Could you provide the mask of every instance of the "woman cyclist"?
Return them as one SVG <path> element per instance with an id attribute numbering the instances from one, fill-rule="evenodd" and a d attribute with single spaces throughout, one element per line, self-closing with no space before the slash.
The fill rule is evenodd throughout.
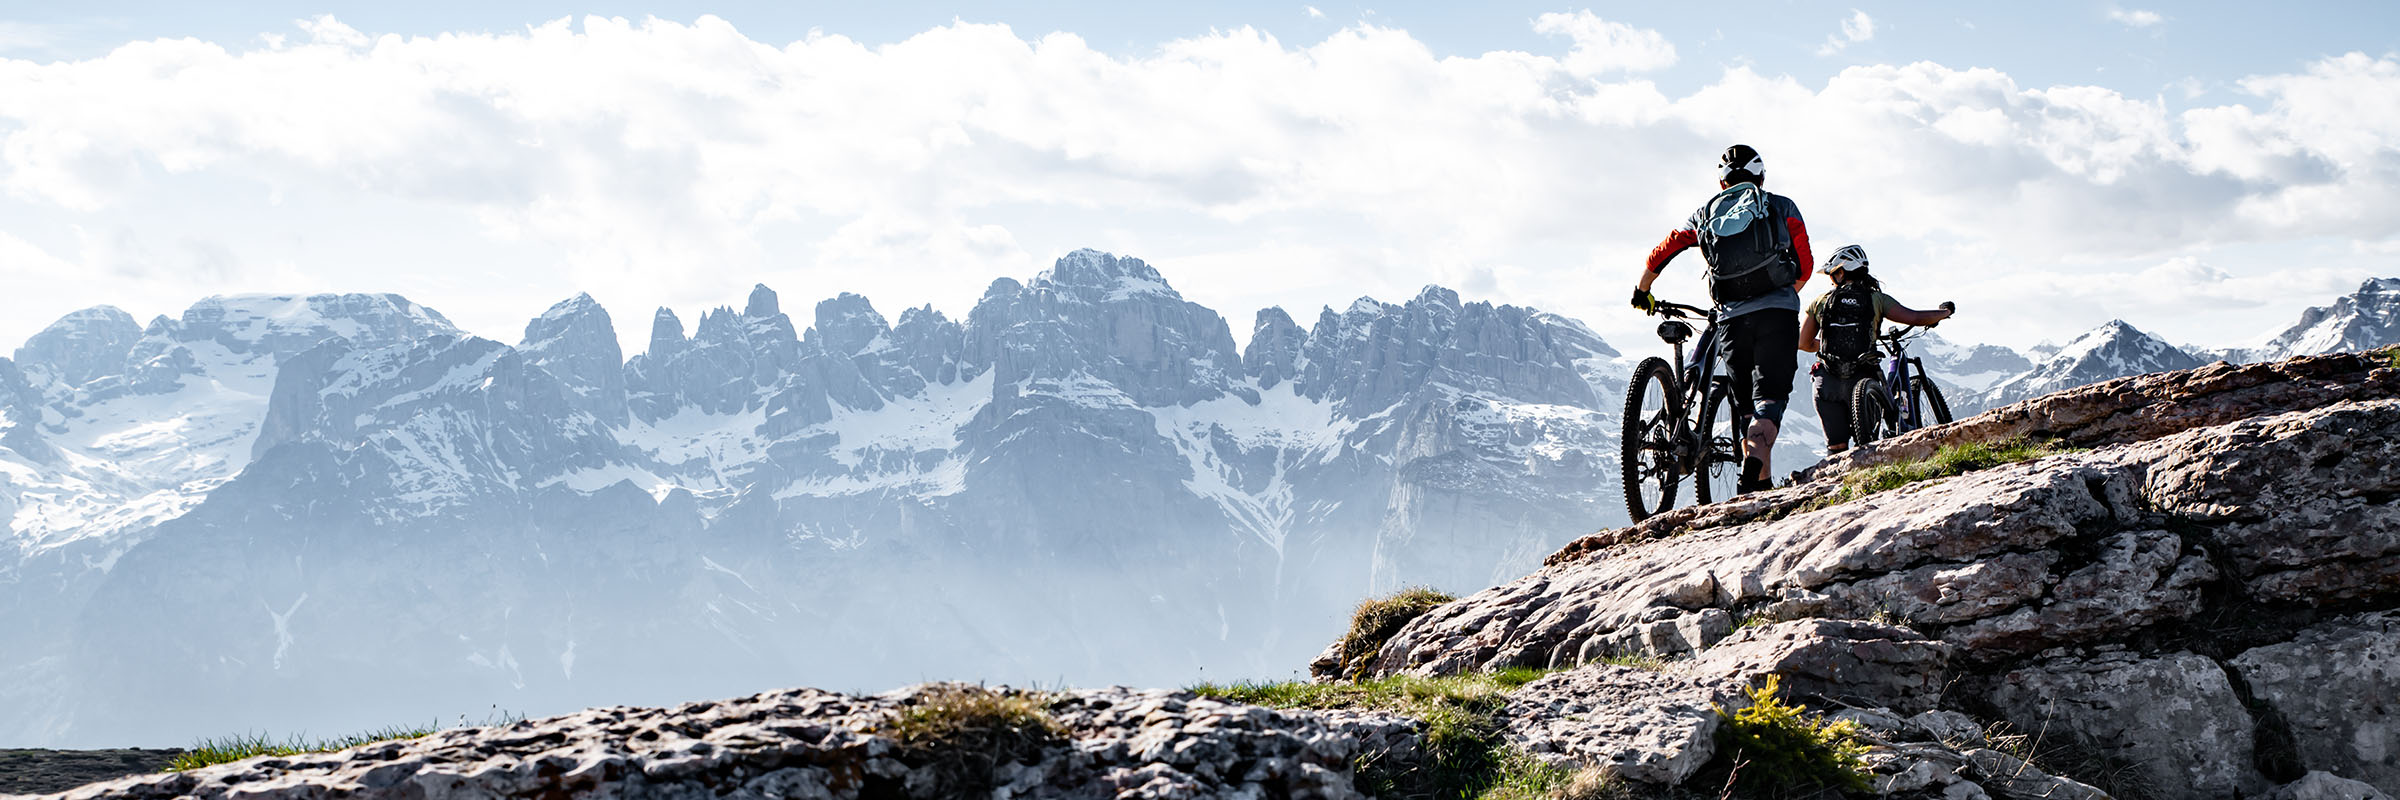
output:
<path id="1" fill-rule="evenodd" d="M 1815 403 L 1828 440 L 1828 452 L 1837 453 L 1848 449 L 1851 437 L 1851 398 L 1857 381 L 1877 373 L 1881 355 L 1875 345 L 1884 319 L 1904 325 L 1931 327 L 1955 314 L 1955 304 L 1945 301 L 1938 310 L 1921 311 L 1908 308 L 1880 291 L 1880 284 L 1868 271 L 1869 260 L 1861 247 L 1849 244 L 1833 253 L 1819 270 L 1829 276 L 1835 287 L 1808 305 L 1799 332 L 1799 350 L 1817 353 L 1817 362 L 1811 369 Z"/>

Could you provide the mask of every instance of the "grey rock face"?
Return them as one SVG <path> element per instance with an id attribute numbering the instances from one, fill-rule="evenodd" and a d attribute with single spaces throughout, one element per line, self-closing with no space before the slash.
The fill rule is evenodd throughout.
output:
<path id="1" fill-rule="evenodd" d="M 566 385 L 570 392 L 570 407 L 589 414 L 608 426 L 622 427 L 630 421 L 622 355 L 610 317 L 588 294 L 581 294 L 559 303 L 527 324 L 524 337 L 516 349 L 525 355 L 531 365 L 546 371 Z"/>
<path id="2" fill-rule="evenodd" d="M 1182 299 L 1148 263 L 1089 250 L 1077 250 L 1020 288 L 1012 280 L 994 284 L 970 315 L 965 346 L 976 371 L 990 367 L 1001 384 L 1041 379 L 1061 380 L 1085 374 L 1124 393 L 1135 406 L 1185 405 L 1232 394 L 1240 377 L 1240 359 L 1225 321 L 1212 311 Z"/>
<path id="3" fill-rule="evenodd" d="M 796 689 L 667 709 L 608 708 L 490 728 L 451 729 L 418 740 L 375 744 L 339 753 L 260 758 L 195 771 L 127 778 L 56 795 L 61 798 L 240 797 L 260 798 L 549 797 L 953 797 L 963 788 L 947 784 L 935 761 L 942 753 L 913 750 L 883 732 L 892 718 L 919 700 L 921 686 L 870 698 Z M 1167 691 L 1081 690 L 1047 697 L 1047 711 L 1069 736 L 1025 760 L 995 764 L 989 775 L 991 797 L 1359 798 L 1351 770 L 1354 758 L 1372 752 L 1400 758 L 1415 751 L 1419 722 L 1380 714 L 1279 712 Z"/>
<path id="4" fill-rule="evenodd" d="M 2385 611 L 2346 618 L 2311 627 L 2291 641 L 2252 649 L 2230 660 L 2229 664 L 2259 701 L 2271 709 L 2288 729 L 2303 766 L 2319 774 L 2325 772 L 2383 787 L 2400 787 L 2400 695 L 2393 688 L 2400 685 L 2400 612 Z"/>
<path id="5" fill-rule="evenodd" d="M 1712 675 L 1780 675 L 1798 694 L 1911 711 L 1951 703 L 1998 711 L 2022 732 L 2049 720 L 2116 763 L 2146 765 L 2145 779 L 2177 796 L 2233 796 L 2267 785 L 2256 730 L 2282 730 L 2338 775 L 2383 768 L 2384 749 L 2350 743 L 2385 736 L 2381 711 L 2349 699 L 2297 703 L 2288 723 L 2256 681 L 2230 682 L 2226 666 L 2175 643 L 2196 641 L 2213 653 L 2244 652 L 2282 696 L 2339 686 L 2325 698 L 2394 697 L 2381 619 L 2328 625 L 2282 646 L 2324 604 L 2385 609 L 2400 601 L 2400 568 L 2387 553 L 2400 409 L 2395 395 L 2392 369 L 2359 369 L 2351 356 L 2257 370 L 2222 366 L 2054 396 L 1995 416 L 2050 423 L 2069 436 L 2133 442 L 1994 468 L 1815 509 L 1809 501 L 1834 488 L 1829 480 L 1669 514 L 1571 545 L 1530 576 L 1436 608 L 1392 637 L 1372 671 L 1438 674 L 1512 666 L 1572 664 L 1654 638 L 1666 622 L 1714 610 L 1791 623 L 1751 628 L 1697 651 L 1688 668 Z M 2129 419 L 2086 413 L 2095 396 L 2137 397 L 2160 382 L 2205 388 Z M 1827 629 L 1869 615 L 1913 629 L 1876 637 Z M 2308 410 L 2185 427 L 2272 400 Z"/>
<path id="6" fill-rule="evenodd" d="M 1809 619 L 1748 628 L 1698 654 L 1687 668 L 1703 674 L 1724 675 L 1747 684 L 1762 683 L 1768 675 L 1781 676 L 1781 686 L 1789 695 L 1860 706 L 1890 708 L 1907 714 L 1933 710 L 1949 680 L 1947 662 L 1953 648 L 1905 628 L 1846 620 Z"/>
<path id="7" fill-rule="evenodd" d="M 1250 343 L 1243 355 L 1243 372 L 1255 379 L 1261 389 L 1272 389 L 1297 375 L 1301 367 L 1302 352 L 1306 344 L 1307 334 L 1280 307 L 1259 310 L 1254 324 Z"/>
<path id="8" fill-rule="evenodd" d="M 2368 784 L 2320 771 L 2311 771 L 2298 780 L 2279 787 L 2265 796 L 2268 800 L 2390 800 L 2390 795 Z"/>
<path id="9" fill-rule="evenodd" d="M 1597 664 L 1545 676 L 1511 694 L 1506 711 L 1508 741 L 1550 764 L 1571 769 L 1593 765 L 1623 779 L 1673 786 L 1686 780 L 1715 754 L 1719 707 L 1735 711 L 1747 704 L 1735 682 L 1718 679 L 1700 679 L 1603 664 Z"/>
<path id="10" fill-rule="evenodd" d="M 2147 659 L 2126 652 L 2089 657 L 2052 659 L 2006 673 L 1990 698 L 2019 730 L 2058 729 L 2123 759 L 2166 796 L 2219 797 L 2262 790 L 2266 783 L 2252 765 L 2254 723 L 2229 684 L 2224 669 L 2207 658 L 2183 652 Z"/>
<path id="11" fill-rule="evenodd" d="M 128 313 L 110 306 L 98 306 L 68 314 L 33 336 L 15 352 L 15 361 L 22 369 L 37 369 L 69 387 L 78 387 L 98 377 L 121 374 L 134 343 L 142 334 L 142 329 Z"/>

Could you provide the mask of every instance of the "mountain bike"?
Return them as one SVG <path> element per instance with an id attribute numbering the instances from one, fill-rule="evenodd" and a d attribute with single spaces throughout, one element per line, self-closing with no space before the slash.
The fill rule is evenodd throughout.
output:
<path id="1" fill-rule="evenodd" d="M 1660 338 L 1674 348 L 1674 363 L 1655 357 L 1645 358 L 1636 366 L 1628 385 L 1622 422 L 1621 473 L 1629 515 L 1636 522 L 1672 507 L 1684 477 L 1693 477 L 1698 505 L 1738 495 L 1745 437 L 1752 416 L 1747 404 L 1735 402 L 1726 351 L 1720 345 L 1715 311 L 1692 306 L 1660 302 L 1652 313 L 1667 317 L 1656 329 Z M 1692 339 L 1694 328 L 1683 319 L 1706 318 L 1705 327 L 1687 362 L 1683 343 Z"/>
<path id="2" fill-rule="evenodd" d="M 1852 441 L 1858 445 L 1866 445 L 1885 435 L 1895 435 L 1927 426 L 1928 415 L 1936 425 L 1952 422 L 1951 411 L 1938 388 L 1926 372 L 1920 359 L 1906 355 L 1907 342 L 1924 334 L 1929 328 L 1901 327 L 1880 336 L 1889 353 L 1888 366 L 1883 376 L 1870 375 L 1860 380 L 1853 389 L 1852 410 Z"/>

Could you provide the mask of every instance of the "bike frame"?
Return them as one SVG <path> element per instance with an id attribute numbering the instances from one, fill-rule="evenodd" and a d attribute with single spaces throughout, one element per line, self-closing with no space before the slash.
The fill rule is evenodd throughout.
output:
<path id="1" fill-rule="evenodd" d="M 1697 444 L 1696 448 L 1678 445 L 1677 460 L 1697 477 L 1711 443 L 1704 438 L 1714 432 L 1695 432 L 1693 421 L 1700 417 L 1710 389 L 1731 382 L 1730 370 L 1726 366 L 1726 353 L 1719 340 L 1718 311 L 1688 306 L 1663 305 L 1672 319 L 1703 318 L 1704 326 L 1695 339 L 1690 360 L 1686 361 L 1684 343 L 1676 342 L 1673 347 L 1684 412 L 1675 422 L 1678 442 Z M 1748 415 L 1743 403 L 1734 402 L 1731 423 L 1738 453 Z"/>
<path id="2" fill-rule="evenodd" d="M 1923 427 L 1923 409 L 1917 405 L 1915 392 L 1909 391 L 1911 368 L 1919 380 L 1931 380 L 1926 376 L 1920 359 L 1908 356 L 1906 352 L 1906 341 L 1918 334 L 1903 328 L 1881 338 L 1890 346 L 1889 362 L 1884 379 L 1884 389 L 1888 400 L 1897 411 L 1899 419 L 1891 432 L 1896 434 Z"/>

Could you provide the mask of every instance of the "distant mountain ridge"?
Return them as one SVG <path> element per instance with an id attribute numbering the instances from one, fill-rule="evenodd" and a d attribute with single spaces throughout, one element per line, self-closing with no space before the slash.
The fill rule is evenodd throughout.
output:
<path id="1" fill-rule="evenodd" d="M 0 742 L 126 744 L 290 723 L 272 705 L 365 679 L 391 687 L 389 702 L 309 711 L 312 728 L 371 728 L 443 703 L 468 711 L 668 700 L 807 682 L 877 689 L 894 670 L 956 669 L 951 678 L 1173 682 L 1197 667 L 1259 675 L 1305 659 L 1359 595 L 1420 583 L 1465 591 L 1519 574 L 1567 539 L 1622 522 L 1615 432 L 1629 358 L 1577 321 L 1537 309 L 1468 301 L 1438 286 L 1399 304 L 1364 298 L 1302 326 L 1279 307 L 1256 311 L 1247 345 L 1237 349 L 1225 317 L 1185 299 L 1147 262 L 1082 249 L 1027 280 L 996 279 L 963 321 L 922 306 L 888 319 L 861 295 L 818 301 L 803 324 L 765 285 L 687 326 L 673 310 L 657 309 L 644 353 L 623 354 L 608 310 L 580 294 L 530 320 L 516 345 L 466 335 L 437 313 L 395 295 L 214 297 L 144 326 L 106 306 L 67 315 L 0 364 L 0 508 L 11 516 L 10 548 L 1 551 Z M 2115 322 L 2038 363 L 2005 348 L 1925 339 L 1919 353 L 1959 404 L 2163 367 L 2181 352 Z M 1821 446 L 1810 407 L 1794 402 L 1786 444 Z"/>
<path id="2" fill-rule="evenodd" d="M 329 729 L 421 712 L 426 704 L 556 706 L 790 684 L 796 677 L 865 687 L 932 664 L 963 677 L 1185 680 L 1197 665 L 1251 673 L 1304 656 L 1357 595 L 1413 582 L 1472 587 L 1525 567 L 1565 539 L 1621 519 L 1612 477 L 1618 353 L 1574 320 L 1430 288 L 1404 304 L 1362 300 L 1303 329 L 1278 309 L 1259 312 L 1249 348 L 1237 351 L 1225 319 L 1183 297 L 1140 260 L 1080 250 L 1030 280 L 996 280 L 964 323 L 918 308 L 890 323 L 862 296 L 828 298 L 803 327 L 764 286 L 691 328 L 661 309 L 646 352 L 622 359 L 608 312 L 582 295 L 547 309 L 514 346 L 465 335 L 428 310 L 387 295 L 218 298 L 138 332 L 123 313 L 80 312 L 28 344 L 11 397 L 6 496 L 15 514 L 0 616 L 40 621 L 0 631 L 0 739 L 109 743 L 276 723 L 274 704 L 365 678 L 391 687 L 390 700 L 302 714 Z"/>

